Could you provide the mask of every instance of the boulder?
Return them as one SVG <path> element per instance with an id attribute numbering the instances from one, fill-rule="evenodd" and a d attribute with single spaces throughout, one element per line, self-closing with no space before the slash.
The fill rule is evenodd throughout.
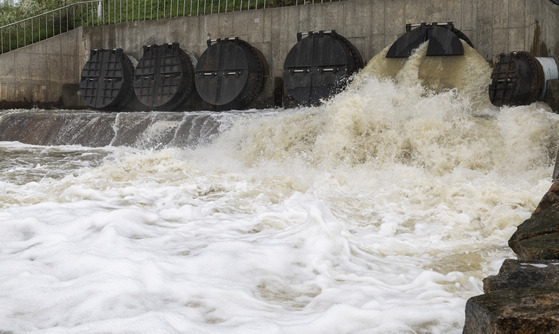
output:
<path id="1" fill-rule="evenodd" d="M 530 218 L 518 226 L 517 230 L 510 239 L 508 243 L 512 250 L 517 254 L 518 260 L 505 260 L 498 274 L 484 279 L 484 294 L 469 299 L 466 306 L 466 317 L 463 333 L 467 334 L 474 333 L 559 333 L 559 182 L 555 182 L 544 196 Z"/>
<path id="2" fill-rule="evenodd" d="M 528 261 L 531 260 L 548 260 L 559 259 L 559 233 L 551 233 L 535 236 L 529 239 L 521 240 L 515 244 L 513 249 L 519 259 Z"/>
<path id="3" fill-rule="evenodd" d="M 503 289 L 510 289 L 532 287 L 552 287 L 559 286 L 559 261 L 523 261 L 508 259 L 503 262 L 498 275 L 488 277 L 483 280 L 484 294 Z"/>
<path id="4" fill-rule="evenodd" d="M 468 299 L 466 306 L 466 319 L 463 334 L 495 333 L 520 333 L 524 334 L 559 333 L 559 288 L 553 287 L 528 287 L 530 288 L 502 289 Z"/>
<path id="5" fill-rule="evenodd" d="M 559 259 L 559 183 L 555 182 L 541 200 L 538 206 L 530 218 L 517 227 L 517 231 L 513 234 L 508 243 L 511 248 L 517 255 L 519 259 L 527 261 L 536 260 Z"/>
<path id="6" fill-rule="evenodd" d="M 549 208 L 554 204 L 559 202 L 559 182 L 554 182 L 548 191 L 542 198 L 539 204 L 532 214 L 532 218 L 538 214 L 543 211 L 547 210 Z"/>

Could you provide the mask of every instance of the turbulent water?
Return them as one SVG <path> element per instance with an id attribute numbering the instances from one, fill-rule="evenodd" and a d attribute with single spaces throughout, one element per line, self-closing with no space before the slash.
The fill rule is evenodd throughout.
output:
<path id="1" fill-rule="evenodd" d="M 496 273 L 504 259 L 514 257 L 506 242 L 519 224 L 528 218 L 549 186 L 559 138 L 559 117 L 544 104 L 497 108 L 485 101 L 490 67 L 469 47 L 465 57 L 425 57 L 421 47 L 409 60 L 387 60 L 380 54 L 361 72 L 348 89 L 319 107 L 226 114 L 217 136 L 203 144 L 170 148 L 111 145 L 104 147 L 26 145 L 16 142 L 0 142 L 0 332 L 34 333 L 461 333 L 466 299 L 482 293 L 482 278 Z"/>

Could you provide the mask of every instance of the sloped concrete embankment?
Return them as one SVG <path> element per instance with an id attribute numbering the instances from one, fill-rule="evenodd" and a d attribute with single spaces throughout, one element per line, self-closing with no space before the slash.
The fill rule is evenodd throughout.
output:
<path id="1" fill-rule="evenodd" d="M 466 306 L 466 320 L 463 333 L 479 333 L 559 333 L 559 182 L 555 182 L 544 196 L 536 209 L 530 218 L 522 223 L 510 239 L 508 243 L 519 259 L 506 259 L 497 275 L 488 277 L 483 280 L 484 294 L 470 299 Z"/>

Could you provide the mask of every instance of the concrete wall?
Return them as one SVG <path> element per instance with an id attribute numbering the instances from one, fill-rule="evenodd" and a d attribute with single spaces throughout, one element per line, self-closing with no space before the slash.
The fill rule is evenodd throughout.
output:
<path id="1" fill-rule="evenodd" d="M 260 49 L 270 64 L 273 76 L 281 76 L 283 62 L 288 52 L 296 42 L 296 32 L 335 30 L 350 40 L 358 49 L 366 61 L 396 40 L 404 31 L 406 23 L 454 21 L 455 26 L 469 37 L 478 51 L 489 61 L 495 60 L 499 53 L 517 50 L 530 50 L 533 46 L 534 36 L 539 23 L 542 40 L 549 41 L 557 47 L 556 29 L 559 18 L 559 7 L 548 0 L 349 0 L 340 2 L 277 8 L 202 16 L 118 24 L 110 26 L 84 28 L 85 48 L 111 48 L 122 47 L 124 51 L 137 57 L 141 57 L 142 45 L 170 42 L 179 42 L 183 48 L 193 52 L 199 56 L 206 48 L 206 39 L 224 37 L 240 37 Z M 554 54 L 559 55 L 558 49 Z"/>
<path id="2" fill-rule="evenodd" d="M 9 52 L 0 55 L 0 108 L 24 107 L 28 108 L 34 106 L 47 107 L 61 107 L 65 103 L 73 105 L 79 102 L 74 85 L 79 83 L 82 63 L 83 46 L 81 29 L 76 29 L 65 34 L 25 47 Z"/>
<path id="3" fill-rule="evenodd" d="M 126 53 L 140 60 L 143 50 L 143 45 L 179 42 L 182 48 L 199 56 L 205 51 L 207 38 L 239 37 L 250 43 L 261 51 L 270 65 L 269 79 L 265 88 L 267 94 L 271 93 L 274 77 L 281 77 L 284 59 L 296 40 L 297 32 L 325 30 L 335 30 L 353 43 L 361 53 L 365 62 L 397 39 L 404 31 L 405 23 L 454 21 L 455 26 L 469 37 L 480 54 L 490 61 L 495 61 L 500 53 L 521 50 L 532 51 L 537 56 L 552 56 L 559 60 L 559 7 L 548 0 L 347 0 L 347 1 L 188 17 L 116 24 L 116 25 L 83 28 L 0 56 L 0 100 L 15 101 L 27 100 L 38 101 L 72 101 L 72 90 L 79 81 L 81 69 L 89 57 L 89 48 L 123 48 Z M 63 99 L 63 90 L 60 86 L 66 84 L 66 95 Z"/>

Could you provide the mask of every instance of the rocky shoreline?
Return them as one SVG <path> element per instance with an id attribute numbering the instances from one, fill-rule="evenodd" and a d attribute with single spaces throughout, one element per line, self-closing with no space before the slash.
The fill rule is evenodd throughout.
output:
<path id="1" fill-rule="evenodd" d="M 466 317 L 463 334 L 484 333 L 559 333 L 559 182 L 555 182 L 544 196 L 530 218 L 523 222 L 509 240 L 508 245 L 517 254 L 518 260 L 509 259 L 505 260 L 497 275 L 488 277 L 483 280 L 484 294 L 470 298 L 466 305 Z"/>

